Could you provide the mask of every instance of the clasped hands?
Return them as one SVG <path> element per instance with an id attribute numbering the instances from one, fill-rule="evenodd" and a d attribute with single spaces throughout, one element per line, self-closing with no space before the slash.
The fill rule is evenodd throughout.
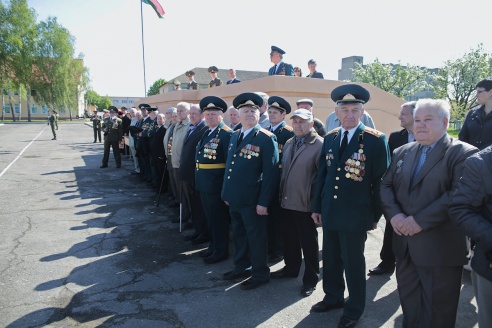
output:
<path id="1" fill-rule="evenodd" d="M 395 233 L 399 235 L 412 236 L 422 231 L 422 229 L 415 220 L 412 216 L 407 216 L 403 213 L 399 213 L 391 218 L 390 221 L 391 224 Z"/>

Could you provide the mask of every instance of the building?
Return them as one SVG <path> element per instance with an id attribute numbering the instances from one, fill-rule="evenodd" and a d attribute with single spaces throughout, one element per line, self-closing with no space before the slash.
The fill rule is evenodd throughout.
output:
<path id="1" fill-rule="evenodd" d="M 208 68 L 196 67 L 190 70 L 195 73 L 194 79 L 197 83 L 199 89 L 205 89 L 209 88 L 209 82 L 211 81 L 210 74 L 208 71 Z M 187 85 L 189 81 L 188 77 L 184 73 L 180 75 L 170 79 L 158 89 L 160 94 L 174 91 L 173 82 L 178 80 L 181 84 L 181 89 L 187 90 Z M 268 76 L 268 72 L 238 70 L 237 70 L 236 71 L 236 76 L 239 80 L 244 81 L 252 80 Z M 229 79 L 228 72 L 230 68 L 219 68 L 219 71 L 217 75 L 223 82 L 224 86 Z"/>
<path id="2" fill-rule="evenodd" d="M 122 97 L 116 96 L 108 96 L 112 103 L 112 105 L 116 106 L 118 108 L 124 107 L 128 108 L 135 107 L 134 104 L 142 97 L 130 97 L 120 96 Z"/>
<path id="3" fill-rule="evenodd" d="M 358 63 L 364 67 L 363 60 L 363 56 L 351 56 L 349 57 L 342 58 L 342 67 L 338 71 L 338 80 L 343 81 L 348 81 L 352 80 L 353 76 L 353 71 L 357 66 Z M 412 101 L 417 100 L 423 98 L 434 98 L 434 92 L 430 88 L 426 88 L 412 95 L 405 98 L 406 101 Z M 426 80 L 430 84 L 433 80 L 429 77 L 433 74 L 437 74 L 439 69 L 437 68 L 432 68 L 420 67 L 428 71 L 429 75 Z M 401 65 L 404 70 L 406 66 Z M 392 64 L 388 65 L 397 66 Z"/>

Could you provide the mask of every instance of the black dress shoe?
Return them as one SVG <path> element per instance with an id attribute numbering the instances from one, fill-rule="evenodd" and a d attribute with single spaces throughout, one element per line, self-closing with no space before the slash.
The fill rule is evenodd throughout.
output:
<path id="1" fill-rule="evenodd" d="M 228 255 L 222 256 L 210 255 L 212 256 L 207 257 L 203 259 L 205 263 L 212 264 L 221 262 L 228 259 Z"/>
<path id="2" fill-rule="evenodd" d="M 342 316 L 339 322 L 338 327 L 339 328 L 351 328 L 355 327 L 358 321 L 358 320 L 351 319 L 345 316 Z"/>
<path id="3" fill-rule="evenodd" d="M 206 258 L 212 255 L 214 253 L 211 250 L 207 249 L 205 250 L 201 251 L 197 254 L 201 257 L 204 258 Z"/>
<path id="4" fill-rule="evenodd" d="M 226 280 L 232 280 L 240 278 L 246 278 L 252 275 L 250 270 L 242 270 L 240 271 L 236 270 L 232 270 L 223 274 L 223 279 Z"/>
<path id="5" fill-rule="evenodd" d="M 283 260 L 284 257 L 281 255 L 271 255 L 269 256 L 268 257 L 268 263 L 277 263 Z"/>
<path id="6" fill-rule="evenodd" d="M 260 281 L 254 278 L 251 278 L 241 283 L 240 288 L 243 290 L 251 290 L 256 288 L 260 286 L 269 282 L 269 280 L 266 280 Z"/>
<path id="7" fill-rule="evenodd" d="M 289 273 L 283 268 L 283 269 L 270 273 L 270 277 L 273 279 L 294 278 L 297 278 L 298 275 L 291 274 Z"/>
<path id="8" fill-rule="evenodd" d="M 210 241 L 210 238 L 207 237 L 203 235 L 199 235 L 199 236 L 191 241 L 192 246 L 193 245 L 197 245 L 205 243 Z"/>
<path id="9" fill-rule="evenodd" d="M 198 233 L 194 233 L 191 235 L 185 236 L 184 239 L 186 241 L 191 241 L 197 238 L 199 235 Z"/>
<path id="10" fill-rule="evenodd" d="M 382 266 L 381 264 L 374 268 L 369 270 L 368 275 L 368 276 L 377 275 L 387 274 L 391 275 L 394 272 L 395 268 L 394 266 L 390 267 Z"/>
<path id="11" fill-rule="evenodd" d="M 106 164 L 104 164 L 99 167 L 101 168 L 106 168 L 109 166 Z"/>
<path id="12" fill-rule="evenodd" d="M 305 297 L 312 295 L 312 294 L 316 288 L 315 287 L 311 287 L 303 285 L 301 289 L 301 295 Z"/>
<path id="13" fill-rule="evenodd" d="M 343 303 L 342 302 L 333 304 L 327 304 L 323 301 L 321 301 L 312 306 L 311 311 L 314 312 L 320 313 L 323 312 L 327 312 L 333 309 L 341 308 L 343 307 Z"/>

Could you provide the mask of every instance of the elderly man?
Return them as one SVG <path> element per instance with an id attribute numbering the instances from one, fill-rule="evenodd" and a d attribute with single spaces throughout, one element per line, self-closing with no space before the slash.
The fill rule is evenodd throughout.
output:
<path id="1" fill-rule="evenodd" d="M 297 108 L 300 109 L 306 109 L 310 111 L 312 114 L 313 110 L 314 102 L 310 99 L 305 98 L 307 99 L 301 99 L 296 102 Z M 322 137 L 324 137 L 325 136 L 327 132 L 323 123 L 318 119 L 313 116 L 314 118 L 314 128 L 317 133 Z"/>
<path id="2" fill-rule="evenodd" d="M 121 168 L 121 156 L 119 147 L 119 143 L 122 139 L 123 136 L 122 131 L 122 123 L 121 119 L 117 117 L 118 109 L 114 106 L 110 106 L 109 109 L 110 113 L 110 117 L 104 119 L 102 126 L 102 130 L 104 134 L 104 153 L 101 168 L 107 168 L 109 159 L 110 148 L 112 148 L 117 168 Z"/>
<path id="3" fill-rule="evenodd" d="M 399 131 L 392 132 L 389 137 L 388 142 L 391 156 L 395 149 L 415 140 L 413 132 L 414 121 L 413 117 L 416 101 L 411 101 L 401 105 L 400 116 L 399 114 L 400 126 L 404 128 Z M 375 268 L 370 269 L 368 275 L 392 274 L 395 269 L 395 257 L 392 248 L 392 243 L 393 229 L 390 222 L 390 218 L 386 218 L 386 223 L 382 248 L 380 254 L 381 262 Z"/>
<path id="4" fill-rule="evenodd" d="M 270 124 L 267 111 L 268 107 L 268 103 L 269 97 L 266 93 L 262 92 L 255 92 L 255 94 L 259 95 L 262 99 L 263 100 L 263 104 L 260 108 L 259 113 L 259 119 L 258 124 L 263 128 L 267 129 L 271 125 Z"/>
<path id="5" fill-rule="evenodd" d="M 336 128 L 341 126 L 341 123 L 335 112 L 332 112 L 327 118 L 325 124 L 327 132 L 328 131 L 330 131 Z M 374 129 L 376 128 L 373 120 L 369 113 L 365 110 L 364 113 L 361 118 L 360 120 L 366 127 L 370 127 Z"/>
<path id="6" fill-rule="evenodd" d="M 267 221 L 265 217 L 268 213 L 267 209 L 270 205 L 277 189 L 279 181 L 278 152 L 275 136 L 270 132 L 261 128 L 258 123 L 259 117 L 259 111 L 263 101 L 261 97 L 254 93 L 244 93 L 237 96 L 233 101 L 233 105 L 238 109 L 242 126 L 241 130 L 234 133 L 229 143 L 228 154 L 222 192 L 222 198 L 229 206 L 235 248 L 236 252 L 234 256 L 234 269 L 224 274 L 224 279 L 230 280 L 251 275 L 252 277 L 241 284 L 241 288 L 245 290 L 253 289 L 269 282 L 269 268 L 267 264 Z M 251 271 L 247 270 L 251 266 Z"/>
<path id="7" fill-rule="evenodd" d="M 185 237 L 185 240 L 190 241 L 194 245 L 201 244 L 210 241 L 207 223 L 199 192 L 195 189 L 195 158 L 196 148 L 207 128 L 203 119 L 201 110 L 198 104 L 194 104 L 190 106 L 189 115 L 189 119 L 190 123 L 187 134 L 184 138 L 180 156 L 179 179 L 183 185 L 182 194 L 185 199 L 184 204 L 188 204 L 195 232 L 189 236 Z"/>
<path id="8" fill-rule="evenodd" d="M 492 174 L 492 148 L 489 146 L 465 161 L 462 177 L 449 205 L 449 212 L 452 218 L 459 228 L 474 241 L 474 250 L 471 261 L 472 270 L 471 274 L 478 310 L 478 321 L 479 327 L 492 327 L 492 221 L 492 184 L 490 178 Z"/>
<path id="9" fill-rule="evenodd" d="M 234 131 L 241 129 L 242 126 L 239 119 L 239 112 L 234 106 L 230 106 L 227 111 L 228 116 L 229 114 L 229 119 L 230 123 L 229 127 Z"/>
<path id="10" fill-rule="evenodd" d="M 159 113 L 156 118 L 157 125 L 154 136 L 151 141 L 151 147 L 152 161 L 155 174 L 155 178 L 154 182 L 156 191 L 159 192 L 167 188 L 167 181 L 164 179 L 166 170 L 166 159 L 165 150 L 163 142 L 166 133 L 166 129 L 164 125 L 165 119 L 165 114 Z"/>
<path id="11" fill-rule="evenodd" d="M 462 174 L 463 161 L 478 149 L 451 137 L 447 133 L 450 114 L 450 105 L 443 100 L 421 99 L 416 104 L 414 116 L 414 135 L 416 142 L 409 143 L 395 150 L 392 158 L 391 165 L 385 174 L 381 186 L 381 200 L 384 214 L 390 221 L 394 231 L 393 240 L 393 248 L 396 259 L 396 273 L 398 290 L 403 313 L 403 327 L 454 327 L 461 285 L 462 268 L 466 261 L 466 253 L 465 236 L 453 223 L 448 213 L 448 204 Z"/>
<path id="12" fill-rule="evenodd" d="M 285 265 L 281 270 L 271 273 L 271 278 L 277 279 L 282 278 L 294 278 L 298 276 L 302 262 L 302 254 L 304 254 L 305 268 L 303 278 L 303 285 L 301 289 L 301 295 L 310 296 L 315 289 L 319 279 L 320 268 L 319 263 L 319 250 L 316 226 L 311 217 L 312 195 L 317 174 L 319 156 L 324 141 L 313 128 L 314 122 L 312 113 L 305 109 L 298 109 L 291 116 L 292 123 L 295 136 L 286 142 L 283 149 L 280 189 L 280 204 L 282 208 L 282 222 L 284 246 L 284 259 Z"/>
<path id="13" fill-rule="evenodd" d="M 175 107 L 172 114 L 171 125 L 167 128 L 165 136 L 163 141 L 166 157 L 166 164 L 167 172 L 169 179 L 169 184 L 170 188 L 168 188 L 168 193 L 173 202 L 172 202 L 171 206 L 176 207 L 174 206 L 179 206 L 177 202 L 179 198 L 178 189 L 174 175 L 172 163 L 172 144 L 174 128 L 178 122 L 177 111 Z"/>
<path id="14" fill-rule="evenodd" d="M 195 187 L 199 191 L 206 219 L 211 240 L 208 249 L 200 253 L 206 263 L 210 264 L 220 262 L 226 260 L 229 256 L 229 217 L 227 205 L 222 201 L 221 196 L 225 167 L 230 138 L 232 134 L 232 130 L 223 122 L 223 114 L 227 109 L 227 104 L 221 98 L 213 96 L 204 97 L 200 102 L 200 107 L 205 117 L 205 122 L 208 128 L 206 130 L 196 149 Z"/>
<path id="15" fill-rule="evenodd" d="M 177 117 L 178 123 L 174 126 L 171 148 L 172 146 L 172 161 L 173 173 L 177 188 L 178 202 L 182 204 L 182 220 L 185 224 L 185 228 L 190 228 L 193 226 L 188 222 L 191 218 L 191 213 L 189 209 L 190 208 L 188 203 L 186 203 L 186 199 L 183 195 L 183 184 L 179 176 L 179 169 L 181 164 L 180 160 L 184 141 L 189 131 L 189 127 L 190 123 L 189 116 L 190 104 L 185 102 L 181 102 L 177 104 Z M 180 219 L 174 219 L 170 222 L 176 223 L 180 223 Z"/>
<path id="16" fill-rule="evenodd" d="M 147 107 L 148 117 L 144 121 L 140 135 L 140 142 L 142 146 L 142 152 L 141 152 L 144 170 L 144 180 L 149 184 L 155 186 L 155 172 L 153 166 L 153 160 L 152 149 L 151 144 L 157 128 L 157 119 L 156 121 L 157 113 L 157 107 Z"/>
<path id="17" fill-rule="evenodd" d="M 135 108 L 131 108 L 128 112 L 130 117 L 130 123 L 128 136 L 129 138 L 129 147 L 132 160 L 133 158 L 134 165 L 134 169 L 131 173 L 134 175 L 139 173 L 139 167 L 138 160 L 136 156 L 135 137 L 134 139 L 135 132 L 134 128 L 138 122 L 139 121 L 136 116 L 137 114 L 137 109 Z M 140 116 L 141 118 L 141 114 L 140 112 Z"/>
<path id="18" fill-rule="evenodd" d="M 165 115 L 165 121 L 164 126 L 167 130 L 172 124 L 173 114 L 177 113 L 176 112 L 176 108 L 174 107 L 170 107 L 166 110 Z"/>
<path id="19" fill-rule="evenodd" d="M 364 105 L 370 98 L 369 92 L 359 85 L 347 84 L 334 89 L 331 95 L 332 99 L 337 104 L 335 110 L 342 126 L 329 132 L 325 138 L 320 156 L 318 173 L 312 208 L 312 217 L 317 224 L 323 223 L 323 281 L 324 299 L 312 307 L 312 312 L 325 312 L 335 308 L 343 308 L 343 315 L 338 323 L 340 328 L 354 327 L 365 309 L 366 284 L 364 248 L 368 230 L 374 229 L 381 215 L 379 194 L 380 182 L 389 162 L 389 153 L 385 135 L 378 131 L 364 126 L 360 121 L 364 111 Z M 344 272 L 349 294 L 349 300 L 344 303 L 344 293 L 345 287 Z"/>
<path id="20" fill-rule="evenodd" d="M 233 69 L 229 69 L 228 73 L 229 77 L 229 79 L 226 83 L 226 84 L 230 84 L 242 82 L 236 77 L 236 71 Z"/>
<path id="21" fill-rule="evenodd" d="M 269 71 L 268 75 L 275 75 L 294 76 L 293 65 L 289 64 L 283 62 L 283 56 L 285 53 L 285 51 L 275 46 L 271 46 L 270 59 L 274 66 L 269 69 Z"/>
<path id="22" fill-rule="evenodd" d="M 271 96 L 268 101 L 268 112 L 270 125 L 268 130 L 276 135 L 279 154 L 279 162 L 282 162 L 282 150 L 284 145 L 287 140 L 294 136 L 293 129 L 284 122 L 285 116 L 291 112 L 291 105 L 284 99 L 277 96 Z M 280 207 L 279 198 L 275 196 L 269 209 L 268 222 L 268 262 L 273 263 L 280 262 L 283 258 L 283 236 L 282 232 L 283 220 Z"/>

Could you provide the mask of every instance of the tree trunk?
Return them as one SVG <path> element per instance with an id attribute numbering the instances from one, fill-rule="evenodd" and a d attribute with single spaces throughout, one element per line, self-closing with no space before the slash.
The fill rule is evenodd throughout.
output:
<path id="1" fill-rule="evenodd" d="M 26 96 L 27 112 L 27 116 L 28 122 L 30 122 L 32 121 L 31 116 L 31 89 L 29 85 L 26 85 Z"/>
<path id="2" fill-rule="evenodd" d="M 14 110 L 14 106 L 13 106 L 11 90 L 10 86 L 10 82 L 8 80 L 8 92 L 9 104 L 10 104 L 12 119 L 14 123 L 16 120 Z"/>
<path id="3" fill-rule="evenodd" d="M 22 104 L 21 93 L 22 91 L 20 87 L 18 92 L 19 94 L 19 107 L 18 120 L 21 121 L 21 116 Z"/>
<path id="4" fill-rule="evenodd" d="M 1 120 L 4 121 L 4 110 L 5 106 L 4 91 L 2 87 L 2 107 Z"/>

